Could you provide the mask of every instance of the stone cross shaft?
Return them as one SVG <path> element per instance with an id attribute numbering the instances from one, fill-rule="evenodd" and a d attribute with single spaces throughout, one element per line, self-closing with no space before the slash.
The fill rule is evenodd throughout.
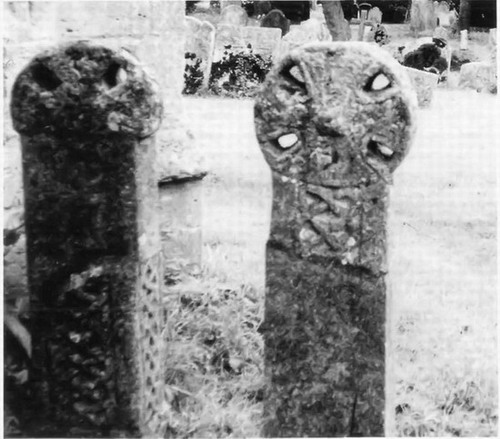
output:
<path id="1" fill-rule="evenodd" d="M 130 53 L 79 42 L 42 53 L 34 58 L 18 76 L 13 88 L 11 110 L 15 129 L 21 134 L 25 196 L 28 272 L 32 314 L 33 370 L 32 378 L 41 400 L 40 407 L 49 409 L 42 415 L 45 426 L 50 419 L 58 429 L 48 433 L 55 436 L 100 436 L 104 435 L 163 436 L 165 425 L 163 412 L 162 323 L 160 292 L 161 275 L 157 177 L 154 171 L 155 149 L 153 135 L 161 123 L 162 107 L 157 87 Z"/>
<path id="2" fill-rule="evenodd" d="M 273 202 L 270 237 L 267 244 L 265 317 L 262 329 L 265 342 L 265 367 L 268 391 L 264 406 L 266 436 L 380 436 L 384 434 L 384 402 L 386 283 L 386 221 L 388 201 L 388 188 L 393 172 L 407 154 L 413 132 L 416 101 L 408 77 L 396 61 L 376 47 L 365 43 L 315 43 L 293 50 L 279 62 L 268 75 L 255 104 L 255 124 L 258 141 L 273 174 Z"/>

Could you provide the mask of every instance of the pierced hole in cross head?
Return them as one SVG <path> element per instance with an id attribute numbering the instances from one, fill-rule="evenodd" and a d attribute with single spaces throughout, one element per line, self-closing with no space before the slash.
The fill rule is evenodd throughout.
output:
<path id="1" fill-rule="evenodd" d="M 335 150 L 334 152 L 333 150 L 332 157 L 332 162 L 333 164 L 337 164 L 339 162 L 340 158 L 339 153 Z"/>
<path id="2" fill-rule="evenodd" d="M 391 159 L 394 154 L 394 151 L 387 147 L 379 144 L 379 143 L 373 140 L 369 140 L 367 147 L 367 150 L 372 153 L 372 154 L 381 158 L 387 161 Z"/>
<path id="3" fill-rule="evenodd" d="M 286 67 L 281 73 L 295 85 L 299 86 L 301 88 L 305 91 L 306 87 L 305 86 L 305 81 L 302 72 L 299 67 L 295 64 L 291 64 L 293 65 Z"/>
<path id="4" fill-rule="evenodd" d="M 39 86 L 49 91 L 53 90 L 60 86 L 62 82 L 58 76 L 50 69 L 41 63 L 37 63 L 32 67 L 31 71 L 33 79 Z"/>
<path id="5" fill-rule="evenodd" d="M 381 71 L 370 78 L 366 84 L 365 91 L 379 91 L 384 90 L 392 86 L 391 80 Z"/>
<path id="6" fill-rule="evenodd" d="M 297 135 L 293 133 L 289 133 L 281 136 L 277 139 L 279 146 L 283 149 L 287 149 L 293 146 L 297 143 L 298 139 Z"/>
<path id="7" fill-rule="evenodd" d="M 110 88 L 112 88 L 119 84 L 124 82 L 127 78 L 127 74 L 120 64 L 114 61 L 108 68 L 104 74 L 103 79 L 106 85 Z"/>

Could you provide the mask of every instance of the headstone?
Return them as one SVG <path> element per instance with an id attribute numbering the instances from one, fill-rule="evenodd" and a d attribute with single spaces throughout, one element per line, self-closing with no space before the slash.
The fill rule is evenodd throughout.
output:
<path id="1" fill-rule="evenodd" d="M 466 29 L 460 31 L 460 49 L 463 50 L 467 50 L 468 48 L 468 32 Z"/>
<path id="2" fill-rule="evenodd" d="M 307 43 L 327 41 L 332 41 L 332 38 L 324 20 L 320 21 L 315 18 L 311 18 L 303 22 L 299 25 L 292 25 L 289 33 L 281 41 L 279 58 L 285 56 L 291 50 Z M 317 6 L 319 10 L 321 5 Z"/>
<path id="3" fill-rule="evenodd" d="M 244 27 L 225 25 L 219 25 L 216 30 L 214 50 L 213 62 L 219 61 L 225 52 L 229 51 L 238 52 L 247 50 L 249 45 L 253 53 L 259 54 L 265 57 L 271 57 L 278 53 L 281 37 L 281 30 L 273 28 L 249 27 Z"/>
<path id="4" fill-rule="evenodd" d="M 248 16 L 246 11 L 242 7 L 235 5 L 230 5 L 225 7 L 221 10 L 219 24 L 220 25 L 247 26 L 246 25 L 248 21 Z"/>
<path id="5" fill-rule="evenodd" d="M 490 61 L 492 65 L 496 67 L 497 65 L 497 29 L 495 28 L 489 30 L 489 36 L 488 45 L 490 53 Z"/>
<path id="6" fill-rule="evenodd" d="M 446 1 L 441 1 L 436 5 L 435 10 L 435 14 L 437 18 L 438 22 L 438 26 L 440 26 L 448 28 L 452 25 L 452 21 L 453 13 L 451 13 L 449 5 Z"/>
<path id="7" fill-rule="evenodd" d="M 261 23 L 261 27 L 272 28 L 279 28 L 282 32 L 282 36 L 286 35 L 290 28 L 290 22 L 283 13 L 283 12 L 277 9 L 273 9 L 262 19 Z"/>
<path id="8" fill-rule="evenodd" d="M 437 20 L 434 11 L 434 6 L 432 0 L 413 0 L 411 6 L 411 16 L 410 29 L 418 35 L 420 33 L 432 33 L 437 24 Z"/>
<path id="9" fill-rule="evenodd" d="M 215 29 L 212 24 L 206 21 L 201 21 L 193 17 L 186 16 L 185 19 L 186 30 L 185 51 L 186 61 L 187 71 L 199 70 L 202 75 L 199 88 L 195 91 L 207 90 L 208 84 L 214 48 L 215 34 Z"/>
<path id="10" fill-rule="evenodd" d="M 40 409 L 49 411 L 57 425 L 93 436 L 106 435 L 112 429 L 126 435 L 163 437 L 167 420 L 164 402 L 164 356 L 162 301 L 160 294 L 161 270 L 161 249 L 158 213 L 158 182 L 155 170 L 155 148 L 153 135 L 160 125 L 162 110 L 159 87 L 148 78 L 137 60 L 124 50 L 119 52 L 80 42 L 44 52 L 34 58 L 18 76 L 13 88 L 11 108 L 15 128 L 21 135 L 23 161 L 28 268 L 31 304 L 33 352 L 33 372 L 31 377 L 41 399 Z"/>
<path id="11" fill-rule="evenodd" d="M 384 432 L 384 403 L 386 284 L 386 219 L 388 203 L 388 185 L 392 180 L 392 174 L 407 153 L 414 130 L 416 100 L 407 77 L 402 68 L 391 56 L 375 46 L 363 42 L 309 44 L 293 51 L 274 66 L 255 101 L 255 124 L 258 141 L 273 175 L 273 208 L 270 234 L 266 254 L 266 292 L 264 321 L 261 327 L 265 344 L 265 373 L 268 389 L 264 399 L 265 437 L 383 436 Z"/>
<path id="12" fill-rule="evenodd" d="M 374 7 L 369 10 L 368 14 L 367 21 L 369 21 L 373 24 L 380 24 L 382 21 L 382 13 L 378 7 Z"/>
<path id="13" fill-rule="evenodd" d="M 358 41 L 364 41 L 365 33 L 365 27 L 367 19 L 367 10 L 365 9 L 360 9 L 360 21 L 358 31 Z"/>
<path id="14" fill-rule="evenodd" d="M 406 70 L 411 81 L 414 89 L 416 91 L 418 102 L 419 107 L 424 108 L 431 106 L 434 91 L 437 86 L 439 78 L 437 74 L 415 69 L 414 68 L 406 67 Z"/>
<path id="15" fill-rule="evenodd" d="M 220 0 L 219 2 L 221 10 L 228 6 L 236 6 L 241 7 L 242 3 L 241 0 Z"/>

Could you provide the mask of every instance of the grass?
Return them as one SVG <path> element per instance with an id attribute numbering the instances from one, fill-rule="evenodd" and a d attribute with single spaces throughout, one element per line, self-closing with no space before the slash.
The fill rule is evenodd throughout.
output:
<path id="1" fill-rule="evenodd" d="M 245 284 L 238 285 L 210 271 L 203 271 L 201 280 L 194 279 L 180 290 L 166 291 L 167 307 L 171 311 L 167 319 L 166 336 L 168 341 L 166 374 L 167 396 L 172 415 L 169 427 L 169 437 L 239 437 L 258 436 L 261 414 L 261 404 L 263 380 L 263 342 L 257 330 L 263 315 L 263 292 Z"/>

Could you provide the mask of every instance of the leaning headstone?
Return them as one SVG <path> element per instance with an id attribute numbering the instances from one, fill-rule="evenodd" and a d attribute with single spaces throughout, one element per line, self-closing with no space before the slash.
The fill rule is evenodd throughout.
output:
<path id="1" fill-rule="evenodd" d="M 198 82 L 194 84 L 192 92 L 207 90 L 214 48 L 215 34 L 215 29 L 213 25 L 206 21 L 201 21 L 193 17 L 186 16 L 185 19 L 186 30 L 185 51 L 186 63 L 185 74 L 185 90 L 188 83 L 192 78 L 188 75 L 201 74 Z"/>
<path id="2" fill-rule="evenodd" d="M 28 268 L 32 318 L 33 364 L 32 378 L 41 400 L 40 406 L 69 431 L 74 427 L 83 435 L 99 436 L 108 434 L 164 437 L 167 420 L 164 411 L 163 319 L 160 286 L 162 278 L 158 210 L 158 183 L 155 171 L 155 147 L 153 135 L 160 125 L 162 109 L 158 86 L 147 77 L 138 61 L 125 51 L 113 51 L 101 46 L 91 46 L 81 42 L 44 52 L 34 58 L 18 76 L 13 88 L 11 108 L 15 128 L 21 135 L 23 161 Z"/>
<path id="3" fill-rule="evenodd" d="M 286 35 L 290 28 L 290 22 L 283 13 L 283 12 L 277 9 L 273 9 L 262 19 L 261 23 L 261 27 L 272 28 L 279 28 L 282 32 L 282 36 Z"/>
<path id="4" fill-rule="evenodd" d="M 386 291 L 386 220 L 388 204 L 388 188 L 393 172 L 405 157 L 413 134 L 416 100 L 404 70 L 391 56 L 373 45 L 351 42 L 310 44 L 293 51 L 273 68 L 255 101 L 255 124 L 258 141 L 273 174 L 273 207 L 270 236 L 267 244 L 265 317 L 262 328 L 265 344 L 265 373 L 268 389 L 264 399 L 265 437 L 380 436 L 384 434 L 384 402 Z"/>
<path id="5" fill-rule="evenodd" d="M 424 71 L 409 67 L 405 67 L 410 78 L 413 87 L 416 92 L 418 101 L 418 105 L 422 108 L 426 108 L 430 106 L 432 102 L 434 91 L 437 86 L 439 79 L 439 75 L 434 73 Z"/>
<path id="6" fill-rule="evenodd" d="M 378 7 L 374 7 L 369 10 L 367 18 L 367 21 L 371 22 L 373 24 L 380 24 L 382 21 L 382 13 Z"/>
<path id="7" fill-rule="evenodd" d="M 235 5 L 230 5 L 225 7 L 221 11 L 219 25 L 246 26 L 248 21 L 248 16 L 246 11 L 242 7 Z"/>

